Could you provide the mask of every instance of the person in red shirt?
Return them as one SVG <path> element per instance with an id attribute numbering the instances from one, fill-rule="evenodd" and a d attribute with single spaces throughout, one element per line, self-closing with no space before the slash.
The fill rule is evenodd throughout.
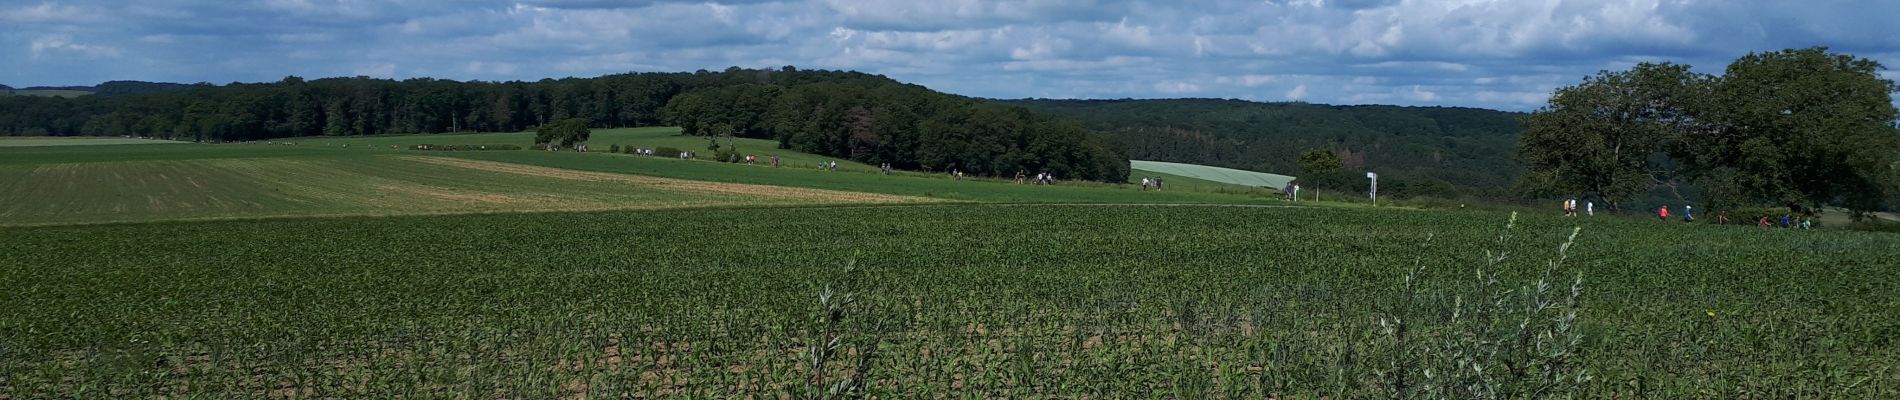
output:
<path id="1" fill-rule="evenodd" d="M 1722 211 L 1718 213 L 1718 224 L 1726 224 L 1730 222 L 1726 214 L 1726 211 Z"/>
<path id="2" fill-rule="evenodd" d="M 1663 206 L 1659 208 L 1658 215 L 1660 220 L 1667 222 L 1669 218 L 1669 209 L 1667 205 L 1663 205 Z"/>

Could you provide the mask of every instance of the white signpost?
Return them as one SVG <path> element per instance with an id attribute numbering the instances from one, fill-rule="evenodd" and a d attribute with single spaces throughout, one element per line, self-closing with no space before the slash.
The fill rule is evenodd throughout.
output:
<path id="1" fill-rule="evenodd" d="M 1367 172 L 1366 176 L 1370 181 L 1370 190 L 1369 192 L 1371 200 L 1374 206 L 1377 206 L 1377 174 L 1373 172 Z"/>

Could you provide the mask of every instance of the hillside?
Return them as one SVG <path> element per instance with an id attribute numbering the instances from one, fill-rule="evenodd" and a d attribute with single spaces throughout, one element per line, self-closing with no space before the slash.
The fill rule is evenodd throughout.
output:
<path id="1" fill-rule="evenodd" d="M 1349 171 L 1371 170 L 1381 173 L 1381 193 L 1396 196 L 1501 196 L 1520 171 L 1512 156 L 1519 131 L 1518 113 L 1468 108 L 1376 106 L 1339 106 L 1299 103 L 1272 103 L 1211 99 L 1127 100 L 1061 100 L 1027 99 L 996 102 L 1030 108 L 1056 117 L 1080 119 L 1094 132 L 1122 142 L 1132 159 L 1192 163 L 1300 176 L 1297 160 L 1302 151 L 1317 148 L 1331 149 L 1342 157 Z"/>
<path id="2" fill-rule="evenodd" d="M 682 126 L 688 134 L 773 139 L 783 148 L 872 164 L 889 163 L 900 169 L 957 170 L 978 175 L 1009 176 L 1019 172 L 1051 172 L 1062 178 L 1119 182 L 1127 178 L 1127 157 L 1120 149 L 1086 131 L 1079 123 L 1038 115 L 1027 110 L 939 92 L 876 75 L 845 71 L 801 70 L 789 67 L 774 70 L 730 68 L 722 72 L 635 73 L 531 82 L 465 82 L 420 78 L 399 81 L 363 78 L 304 79 L 292 76 L 275 83 L 197 85 L 175 92 L 179 85 L 127 83 L 111 86 L 139 94 L 105 94 L 67 99 L 42 99 L 14 95 L 0 101 L 0 135 L 133 136 L 225 142 L 308 136 L 341 136 L 484 131 L 516 132 L 563 120 L 582 117 L 596 128 Z"/>

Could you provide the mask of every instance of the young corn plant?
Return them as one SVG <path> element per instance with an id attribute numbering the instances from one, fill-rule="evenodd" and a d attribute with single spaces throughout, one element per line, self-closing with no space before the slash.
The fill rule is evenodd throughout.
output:
<path id="1" fill-rule="evenodd" d="M 1378 320 L 1378 332 L 1388 340 L 1389 361 L 1376 374 L 1385 395 L 1395 398 L 1470 398 L 1477 399 L 1574 397 L 1592 376 L 1576 359 L 1583 339 L 1577 323 L 1583 289 L 1581 272 L 1575 273 L 1567 290 L 1554 289 L 1581 228 L 1573 229 L 1535 280 L 1518 288 L 1506 287 L 1498 278 L 1511 257 L 1504 249 L 1516 221 L 1515 213 L 1497 240 L 1498 250 L 1487 249 L 1482 264 L 1474 273 L 1475 285 L 1446 285 L 1444 292 L 1435 293 L 1420 283 L 1427 264 L 1417 259 L 1405 278 L 1405 292 L 1399 305 Z"/>
<path id="2" fill-rule="evenodd" d="M 818 297 L 819 313 L 816 318 L 817 323 L 806 351 L 805 363 L 809 374 L 802 397 L 810 400 L 866 397 L 877 346 L 875 340 L 855 340 L 850 336 L 851 330 L 846 318 L 857 318 L 863 311 L 859 304 L 858 288 L 860 279 L 855 253 L 846 263 L 843 275 L 837 287 L 827 284 Z"/>

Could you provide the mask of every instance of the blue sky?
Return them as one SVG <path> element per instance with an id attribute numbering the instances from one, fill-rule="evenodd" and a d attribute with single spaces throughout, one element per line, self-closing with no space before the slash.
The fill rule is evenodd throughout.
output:
<path id="1" fill-rule="evenodd" d="M 910 0 L 669 1 L 553 0 L 485 1 L 329 0 L 200 1 L 172 0 L 0 1 L 0 83 L 16 86 L 87 84 L 120 79 L 183 82 L 275 81 L 287 75 L 504 80 L 601 75 L 616 72 L 718 70 L 729 66 L 846 69 L 875 73 L 953 93 L 978 97 L 1121 98 L 1211 97 L 1341 104 L 1449 105 L 1528 111 L 1540 105 L 1553 88 L 1577 82 L 1584 75 L 1653 60 L 1682 61 L 1712 74 L 1745 52 L 1824 45 L 1900 68 L 1900 1 L 1574 0 L 1250 0 L 1246 1 Z"/>

